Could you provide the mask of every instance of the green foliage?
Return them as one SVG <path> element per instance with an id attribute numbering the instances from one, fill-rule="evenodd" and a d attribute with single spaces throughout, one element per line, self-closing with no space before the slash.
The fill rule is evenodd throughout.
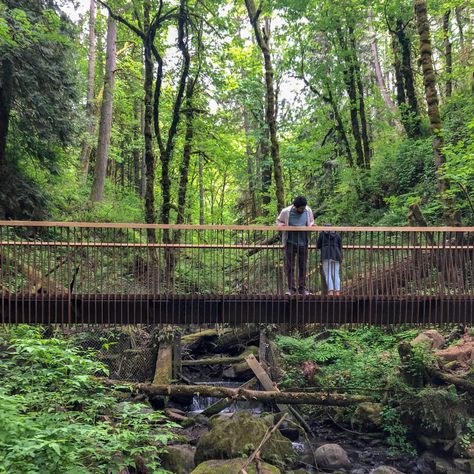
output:
<path id="1" fill-rule="evenodd" d="M 339 388 L 347 390 L 362 389 L 362 390 L 377 389 L 381 390 L 386 388 L 388 383 L 395 377 L 395 372 L 399 359 L 396 347 L 399 341 L 412 338 L 417 334 L 417 330 L 405 330 L 389 334 L 380 328 L 364 328 L 353 330 L 331 330 L 326 334 L 320 336 L 325 338 L 317 341 L 314 336 L 303 338 L 297 335 L 296 337 L 282 336 L 277 337 L 277 343 L 287 364 L 288 370 L 287 384 L 291 384 L 297 381 L 301 382 L 301 371 L 293 367 L 305 361 L 315 361 L 321 365 L 320 370 L 317 374 L 316 384 L 324 388 Z M 376 392 L 376 396 L 382 395 Z"/>
<path id="2" fill-rule="evenodd" d="M 474 443 L 474 418 L 469 418 L 466 423 L 465 428 L 461 434 L 459 435 L 459 439 L 461 447 L 464 449 L 468 449 L 470 446 L 473 441 Z"/>
<path id="3" fill-rule="evenodd" d="M 139 403 L 122 402 L 118 405 L 111 389 L 105 387 L 91 376 L 106 373 L 104 365 L 98 362 L 91 351 L 85 352 L 71 346 L 68 341 L 56 338 L 48 339 L 43 337 L 40 328 L 21 326 L 11 330 L 4 338 L 10 349 L 0 358 L 0 377 L 4 382 L 0 392 L 0 473 L 10 474 L 31 472 L 74 473 L 117 472 L 128 466 L 134 466 L 136 457 L 141 455 L 152 472 L 160 472 L 159 455 L 172 435 L 162 413 L 151 411 Z"/>
<path id="4" fill-rule="evenodd" d="M 402 414 L 405 419 L 420 432 L 432 434 L 445 438 L 454 438 L 458 433 L 462 431 L 468 419 L 467 417 L 469 405 L 465 398 L 457 394 L 455 387 L 451 386 L 446 389 L 428 386 L 418 391 L 408 391 L 405 395 L 401 397 L 400 405 Z"/>
<path id="5" fill-rule="evenodd" d="M 416 451 L 407 439 L 408 431 L 407 427 L 402 423 L 400 411 L 394 407 L 386 406 L 381 413 L 383 424 L 383 429 L 387 435 L 386 441 L 389 447 L 389 454 L 395 456 L 401 453 L 405 453 L 411 456 L 416 456 Z"/>

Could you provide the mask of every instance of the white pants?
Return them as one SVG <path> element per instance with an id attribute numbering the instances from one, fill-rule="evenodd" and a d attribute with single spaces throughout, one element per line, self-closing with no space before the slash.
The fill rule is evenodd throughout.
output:
<path id="1" fill-rule="evenodd" d="M 325 279 L 327 285 L 328 291 L 340 291 L 340 277 L 339 273 L 340 269 L 340 262 L 333 260 L 323 260 L 322 262 Z"/>

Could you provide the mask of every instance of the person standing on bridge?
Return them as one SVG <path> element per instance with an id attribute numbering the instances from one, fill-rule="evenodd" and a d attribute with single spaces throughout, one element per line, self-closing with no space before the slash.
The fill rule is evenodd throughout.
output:
<path id="1" fill-rule="evenodd" d="M 340 234 L 331 230 L 320 232 L 317 243 L 317 247 L 321 252 L 321 262 L 329 296 L 339 296 L 341 287 L 340 282 L 340 266 L 343 260 L 342 241 Z M 325 224 L 325 226 L 331 226 L 331 224 Z"/>
<path id="2" fill-rule="evenodd" d="M 298 262 L 298 293 L 302 295 L 309 295 L 310 293 L 306 289 L 306 276 L 308 253 L 309 233 L 305 231 L 290 231 L 282 233 L 282 239 L 284 247 L 285 266 L 288 282 L 288 288 L 287 295 L 294 295 L 297 291 L 295 284 L 295 275 L 294 269 L 296 259 Z M 275 223 L 280 227 L 293 226 L 299 227 L 304 226 L 314 226 L 314 221 L 313 212 L 307 204 L 307 199 L 303 196 L 298 196 L 294 200 L 292 205 L 283 209 L 278 216 Z"/>

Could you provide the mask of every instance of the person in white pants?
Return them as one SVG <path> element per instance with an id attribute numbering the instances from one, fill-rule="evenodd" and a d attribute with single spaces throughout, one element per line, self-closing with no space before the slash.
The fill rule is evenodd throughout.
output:
<path id="1" fill-rule="evenodd" d="M 340 266 L 343 260 L 342 239 L 339 233 L 328 230 L 320 233 L 317 243 L 317 247 L 321 252 L 321 260 L 324 274 L 329 296 L 338 296 L 341 294 L 340 275 Z M 329 226 L 331 224 L 325 224 Z"/>

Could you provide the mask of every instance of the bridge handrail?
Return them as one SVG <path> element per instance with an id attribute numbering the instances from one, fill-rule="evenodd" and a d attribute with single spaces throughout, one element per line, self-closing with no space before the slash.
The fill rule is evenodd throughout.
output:
<path id="1" fill-rule="evenodd" d="M 286 227 L 263 225 L 218 225 L 210 224 L 204 225 L 178 224 L 156 224 L 134 223 L 108 223 L 52 221 L 32 221 L 10 220 L 0 220 L 0 227 L 6 226 L 15 227 L 62 227 L 66 228 L 71 227 L 84 228 L 147 229 L 190 230 L 223 230 L 248 231 L 328 231 L 328 226 L 297 227 L 297 228 L 285 226 Z M 389 226 L 372 227 L 368 226 L 331 226 L 330 230 L 342 232 L 420 232 L 474 232 L 474 226 L 455 227 L 441 226 L 418 227 L 410 226 L 399 227 Z"/>

